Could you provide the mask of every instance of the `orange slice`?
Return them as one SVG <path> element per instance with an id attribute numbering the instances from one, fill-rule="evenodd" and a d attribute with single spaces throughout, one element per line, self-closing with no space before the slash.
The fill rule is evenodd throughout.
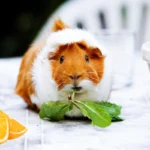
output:
<path id="1" fill-rule="evenodd" d="M 5 117 L 10 118 L 8 115 L 1 110 L 0 111 L 0 117 Z"/>
<path id="2" fill-rule="evenodd" d="M 4 117 L 3 117 L 1 118 L 0 119 L 0 144 L 1 144 L 7 141 L 9 134 L 9 128 L 8 119 Z"/>
<path id="3" fill-rule="evenodd" d="M 10 127 L 11 125 L 11 120 L 10 122 L 11 118 L 8 116 L 10 115 L 8 115 L 1 110 L 0 111 L 0 118 L 4 117 L 8 119 L 8 123 Z"/>
<path id="4" fill-rule="evenodd" d="M 7 119 L 8 123 L 8 137 L 6 137 L 10 140 L 17 138 L 24 134 L 27 130 L 27 128 L 20 123 L 14 119 L 9 117 L 9 115 L 8 115 L 1 110 L 0 111 L 0 118 L 4 118 Z M 3 132 L 4 132 L 3 129 L 0 129 L 0 133 Z M 1 121 L 0 124 L 1 126 Z"/>
<path id="5" fill-rule="evenodd" d="M 11 119 L 11 125 L 9 129 L 9 137 L 8 138 L 9 140 L 17 138 L 24 134 L 27 130 L 27 128 L 14 119 Z"/>

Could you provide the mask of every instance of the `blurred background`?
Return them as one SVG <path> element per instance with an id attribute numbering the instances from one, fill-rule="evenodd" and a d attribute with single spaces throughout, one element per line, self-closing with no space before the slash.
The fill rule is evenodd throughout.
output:
<path id="1" fill-rule="evenodd" d="M 12 1 L 8 0 L 4 0 L 6 1 L 1 2 L 0 9 L 0 16 L 1 20 L 0 27 L 0 57 L 7 57 L 22 56 L 35 37 L 37 33 L 43 25 L 49 16 L 59 5 L 65 1 L 66 0 L 20 0 L 16 0 Z"/>
<path id="2" fill-rule="evenodd" d="M 26 0 L 18 1 L 20 0 L 11 1 L 5 0 L 0 6 L 1 7 L 0 12 L 1 17 L 0 32 L 0 58 L 15 57 L 23 55 L 33 40 L 37 39 L 42 35 L 39 33 L 46 33 L 50 28 L 51 24 L 55 18 L 60 17 L 67 24 L 73 27 L 83 28 L 88 30 L 96 34 L 100 34 L 100 31 L 104 29 L 123 30 L 127 30 L 135 34 L 136 42 L 136 49 L 140 49 L 142 43 L 148 41 L 150 38 L 150 0 L 114 0 L 110 1 L 106 0 L 41 0 L 31 0 L 33 1 Z M 45 24 L 46 20 L 48 22 Z"/>

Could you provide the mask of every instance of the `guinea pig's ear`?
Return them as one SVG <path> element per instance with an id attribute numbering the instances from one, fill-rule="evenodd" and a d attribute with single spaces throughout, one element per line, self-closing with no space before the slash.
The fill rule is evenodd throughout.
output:
<path id="1" fill-rule="evenodd" d="M 57 57 L 56 53 L 52 52 L 49 52 L 48 57 L 49 60 L 55 60 Z"/>
<path id="2" fill-rule="evenodd" d="M 91 48 L 90 53 L 90 57 L 95 59 L 98 58 L 104 57 L 102 54 L 101 50 L 98 48 Z"/>
<path id="3" fill-rule="evenodd" d="M 52 28 L 52 32 L 57 32 L 57 31 L 65 29 L 66 28 L 70 28 L 66 25 L 65 25 L 61 19 L 57 19 L 57 21 L 56 19 Z"/>
<path id="4" fill-rule="evenodd" d="M 85 41 L 79 41 L 81 42 L 77 42 L 78 47 L 81 47 L 79 48 L 86 50 L 84 49 L 88 49 L 88 47 Z"/>

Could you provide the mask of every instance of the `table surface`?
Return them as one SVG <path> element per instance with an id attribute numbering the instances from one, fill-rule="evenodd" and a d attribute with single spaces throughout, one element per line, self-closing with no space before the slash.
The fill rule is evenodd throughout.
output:
<path id="1" fill-rule="evenodd" d="M 8 141 L 0 146 L 0 150 L 8 150 L 12 149 L 17 150 L 46 150 L 48 149 L 53 150 L 57 150 L 61 149 L 66 150 L 108 150 L 150 150 L 150 94 L 148 93 L 149 85 L 150 85 L 149 72 L 146 62 L 144 62 L 140 56 L 140 54 L 136 54 L 135 64 L 133 76 L 133 82 L 132 86 L 116 90 L 111 91 L 110 101 L 118 104 L 122 106 L 122 113 L 121 115 L 125 120 L 121 122 L 113 123 L 108 127 L 103 129 L 104 128 L 93 127 L 88 121 L 78 120 L 66 120 L 58 122 L 50 122 L 41 120 L 37 114 L 33 112 L 26 109 L 26 105 L 22 99 L 18 96 L 14 94 L 13 90 L 15 85 L 20 62 L 21 58 L 5 59 L 0 59 L 0 108 L 23 124 L 28 128 L 27 133 L 19 138 L 14 140 Z"/>

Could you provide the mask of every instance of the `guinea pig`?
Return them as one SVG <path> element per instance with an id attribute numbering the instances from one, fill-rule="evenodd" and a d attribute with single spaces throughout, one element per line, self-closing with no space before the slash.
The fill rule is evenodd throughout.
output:
<path id="1" fill-rule="evenodd" d="M 80 29 L 71 29 L 66 25 L 59 19 L 54 22 L 52 30 L 48 34 L 46 38 L 43 38 L 33 43 L 23 57 L 21 64 L 17 82 L 15 92 L 23 98 L 27 103 L 31 109 L 32 109 L 38 112 L 43 102 L 49 101 L 68 100 L 68 95 L 70 95 L 74 89 L 76 90 L 75 99 L 81 100 L 98 101 L 102 101 L 108 100 L 110 94 L 112 83 L 112 77 L 111 62 L 108 53 L 93 35 L 87 31 Z M 65 115 L 75 117 L 81 116 L 81 112 L 75 108 Z"/>

